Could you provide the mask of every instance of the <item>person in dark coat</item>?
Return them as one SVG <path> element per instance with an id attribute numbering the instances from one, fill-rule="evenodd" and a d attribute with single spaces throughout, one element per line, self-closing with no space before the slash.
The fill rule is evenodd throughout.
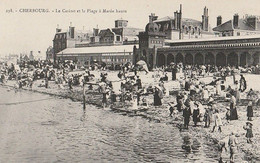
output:
<path id="1" fill-rule="evenodd" d="M 205 128 L 210 127 L 211 120 L 212 116 L 212 108 L 213 107 L 209 106 L 204 109 L 206 109 L 205 112 L 204 117 L 205 127 L 204 125 Z"/>
<path id="2" fill-rule="evenodd" d="M 111 102 L 114 103 L 118 100 L 116 100 L 116 95 L 114 91 L 112 91 L 111 94 L 110 99 L 111 97 Z"/>
<path id="3" fill-rule="evenodd" d="M 199 113 L 200 115 L 199 109 L 197 104 L 194 105 L 196 105 L 193 111 L 193 115 L 192 113 L 193 117 L 193 120 L 195 128 L 196 127 L 198 122 L 199 122 L 200 118 L 199 120 Z"/>
<path id="4" fill-rule="evenodd" d="M 247 143 L 252 143 L 252 142 L 251 138 L 253 137 L 252 125 L 253 127 L 252 123 L 248 122 L 246 122 L 246 126 L 242 127 L 247 131 L 246 133 Z"/>
<path id="5" fill-rule="evenodd" d="M 172 80 L 176 80 L 177 68 L 175 65 L 174 68 L 172 70 Z"/>
<path id="6" fill-rule="evenodd" d="M 247 116 L 249 121 L 252 121 L 253 114 L 253 110 L 252 101 L 250 101 L 247 107 Z"/>
<path id="7" fill-rule="evenodd" d="M 236 107 L 230 107 L 230 120 L 237 120 L 238 119 L 237 108 Z M 232 104 L 230 105 L 232 106 Z"/>
<path id="8" fill-rule="evenodd" d="M 142 83 L 140 78 L 139 77 L 138 75 L 136 81 L 136 82 L 138 86 L 138 89 L 142 89 Z"/>
<path id="9" fill-rule="evenodd" d="M 185 91 L 189 91 L 190 89 L 190 85 L 191 85 L 189 80 L 186 80 L 185 83 Z"/>
<path id="10" fill-rule="evenodd" d="M 183 111 L 184 123 L 184 128 L 188 129 L 189 123 L 190 122 L 191 110 L 190 106 L 186 106 Z"/>
<path id="11" fill-rule="evenodd" d="M 155 89 L 154 96 L 154 106 L 161 106 L 162 105 L 161 98 L 162 98 L 161 95 L 162 97 L 161 92 L 159 89 L 159 88 L 156 87 Z"/>

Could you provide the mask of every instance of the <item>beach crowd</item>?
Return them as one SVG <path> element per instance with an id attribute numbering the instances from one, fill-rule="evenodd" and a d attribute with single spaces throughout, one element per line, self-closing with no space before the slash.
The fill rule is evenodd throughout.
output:
<path id="1" fill-rule="evenodd" d="M 258 92 L 248 87 L 247 81 L 243 74 L 255 72 L 258 70 L 258 66 L 251 68 L 240 68 L 229 66 L 220 67 L 207 65 L 201 65 L 197 66 L 178 64 L 172 64 L 166 67 L 157 68 L 149 71 L 143 63 L 139 65 L 126 64 L 120 66 L 120 70 L 116 72 L 118 77 L 109 81 L 110 70 L 104 66 L 96 64 L 87 68 L 77 68 L 76 64 L 72 62 L 65 62 L 61 63 L 57 66 L 45 61 L 46 62 L 28 63 L 19 66 L 11 64 L 12 65 L 3 64 L 1 68 L 0 83 L 4 84 L 10 80 L 16 81 L 15 88 L 18 90 L 24 87 L 32 88 L 35 81 L 39 80 L 43 81 L 37 86 L 50 89 L 49 81 L 54 81 L 58 88 L 72 91 L 77 87 L 85 87 L 89 90 L 93 90 L 97 87 L 96 91 L 102 95 L 102 104 L 103 108 L 112 107 L 117 107 L 118 102 L 123 103 L 126 109 L 131 110 L 147 110 L 151 107 L 160 107 L 167 103 L 169 111 L 169 117 L 181 116 L 183 120 L 182 125 L 180 125 L 180 131 L 188 130 L 192 127 L 199 127 L 210 128 L 210 132 L 223 132 L 222 126 L 231 122 L 239 120 L 240 115 L 238 115 L 237 107 L 242 104 L 246 105 L 247 121 L 242 128 L 245 130 L 247 143 L 254 143 L 252 139 L 254 135 L 252 120 L 254 122 L 254 109 L 259 106 Z M 225 162 L 221 154 L 229 148 L 230 158 L 230 162 L 235 162 L 238 141 L 234 132 L 230 130 L 230 135 L 227 142 L 219 140 L 219 162 Z M 176 82 L 179 88 L 171 89 L 166 85 L 170 81 Z M 144 82 L 145 77 L 148 73 L 152 73 L 152 82 Z M 224 109 L 219 107 L 218 103 L 227 103 Z M 211 76 L 213 80 L 206 82 L 203 79 Z M 115 90 L 115 83 L 120 83 L 119 90 Z M 227 77 L 233 78 L 232 83 L 227 82 Z M 171 97 L 172 101 L 163 101 L 167 97 Z M 98 70 L 100 74 L 93 73 Z M 242 96 L 247 98 L 242 100 Z M 225 113 L 220 115 L 224 110 Z"/>

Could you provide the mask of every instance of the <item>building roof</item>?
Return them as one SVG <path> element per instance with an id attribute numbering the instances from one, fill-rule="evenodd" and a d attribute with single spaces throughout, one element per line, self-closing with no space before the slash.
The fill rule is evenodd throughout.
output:
<path id="1" fill-rule="evenodd" d="M 222 24 L 221 24 L 218 26 L 214 28 L 213 27 L 213 31 L 219 31 L 220 32 L 233 30 L 234 28 L 233 27 L 232 20 L 230 20 L 226 22 Z"/>
<path id="2" fill-rule="evenodd" d="M 233 26 L 233 22 L 234 21 L 230 20 L 214 28 L 213 27 L 213 31 L 217 31 L 222 32 L 227 31 L 231 31 L 235 29 L 246 30 L 255 31 L 254 27 L 253 27 L 247 23 L 246 19 L 239 19 L 238 22 L 238 26 L 236 27 Z M 260 27 L 260 22 L 257 22 L 257 26 Z M 260 31 L 260 29 L 256 29 L 256 31 Z"/>
<path id="3" fill-rule="evenodd" d="M 69 54 L 90 54 L 107 53 L 112 53 L 125 52 L 130 53 L 128 52 L 133 52 L 134 45 L 120 45 L 118 46 L 105 46 L 91 47 L 75 48 L 67 48 L 62 51 L 58 53 L 58 55 Z"/>
<path id="4" fill-rule="evenodd" d="M 202 22 L 194 19 L 186 18 L 182 18 L 182 23 L 183 25 L 187 25 L 200 26 Z M 166 16 L 166 17 L 161 18 L 154 21 L 155 23 L 169 21 L 174 20 L 174 17 L 170 16 Z"/>
<path id="5" fill-rule="evenodd" d="M 221 37 L 206 38 L 202 38 L 198 39 L 199 38 L 194 39 L 180 40 L 165 40 L 165 43 L 177 43 L 184 42 L 182 43 L 189 42 L 196 42 L 211 41 L 229 40 L 233 40 L 248 39 L 260 38 L 260 34 L 255 34 L 257 35 L 251 35 L 241 36 L 237 36 Z"/>

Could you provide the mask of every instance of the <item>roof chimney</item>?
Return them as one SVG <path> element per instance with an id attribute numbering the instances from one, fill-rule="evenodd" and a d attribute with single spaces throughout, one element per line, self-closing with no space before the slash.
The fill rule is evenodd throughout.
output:
<path id="1" fill-rule="evenodd" d="M 74 38 L 75 34 L 75 27 L 72 27 L 72 23 L 70 22 L 69 32 L 70 38 Z"/>
<path id="2" fill-rule="evenodd" d="M 221 25 L 222 23 L 222 18 L 223 17 L 219 16 L 217 18 L 217 26 Z"/>
<path id="3" fill-rule="evenodd" d="M 59 24 L 57 24 L 56 33 L 61 32 L 61 29 L 59 28 Z"/>
<path id="4" fill-rule="evenodd" d="M 155 16 L 155 13 L 151 13 L 151 15 L 149 17 L 149 23 L 151 23 L 156 20 L 157 20 L 158 16 Z"/>
<path id="5" fill-rule="evenodd" d="M 239 15 L 237 14 L 236 13 L 233 17 L 233 27 L 236 28 L 238 27 Z"/>

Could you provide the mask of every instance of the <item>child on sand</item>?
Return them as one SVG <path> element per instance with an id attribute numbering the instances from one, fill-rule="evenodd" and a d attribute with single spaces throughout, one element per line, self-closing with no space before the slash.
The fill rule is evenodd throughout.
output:
<path id="1" fill-rule="evenodd" d="M 253 127 L 252 123 L 248 122 L 246 122 L 246 126 L 242 127 L 248 132 L 246 133 L 247 143 L 252 143 L 251 137 L 252 139 L 253 136 L 252 125 Z"/>

